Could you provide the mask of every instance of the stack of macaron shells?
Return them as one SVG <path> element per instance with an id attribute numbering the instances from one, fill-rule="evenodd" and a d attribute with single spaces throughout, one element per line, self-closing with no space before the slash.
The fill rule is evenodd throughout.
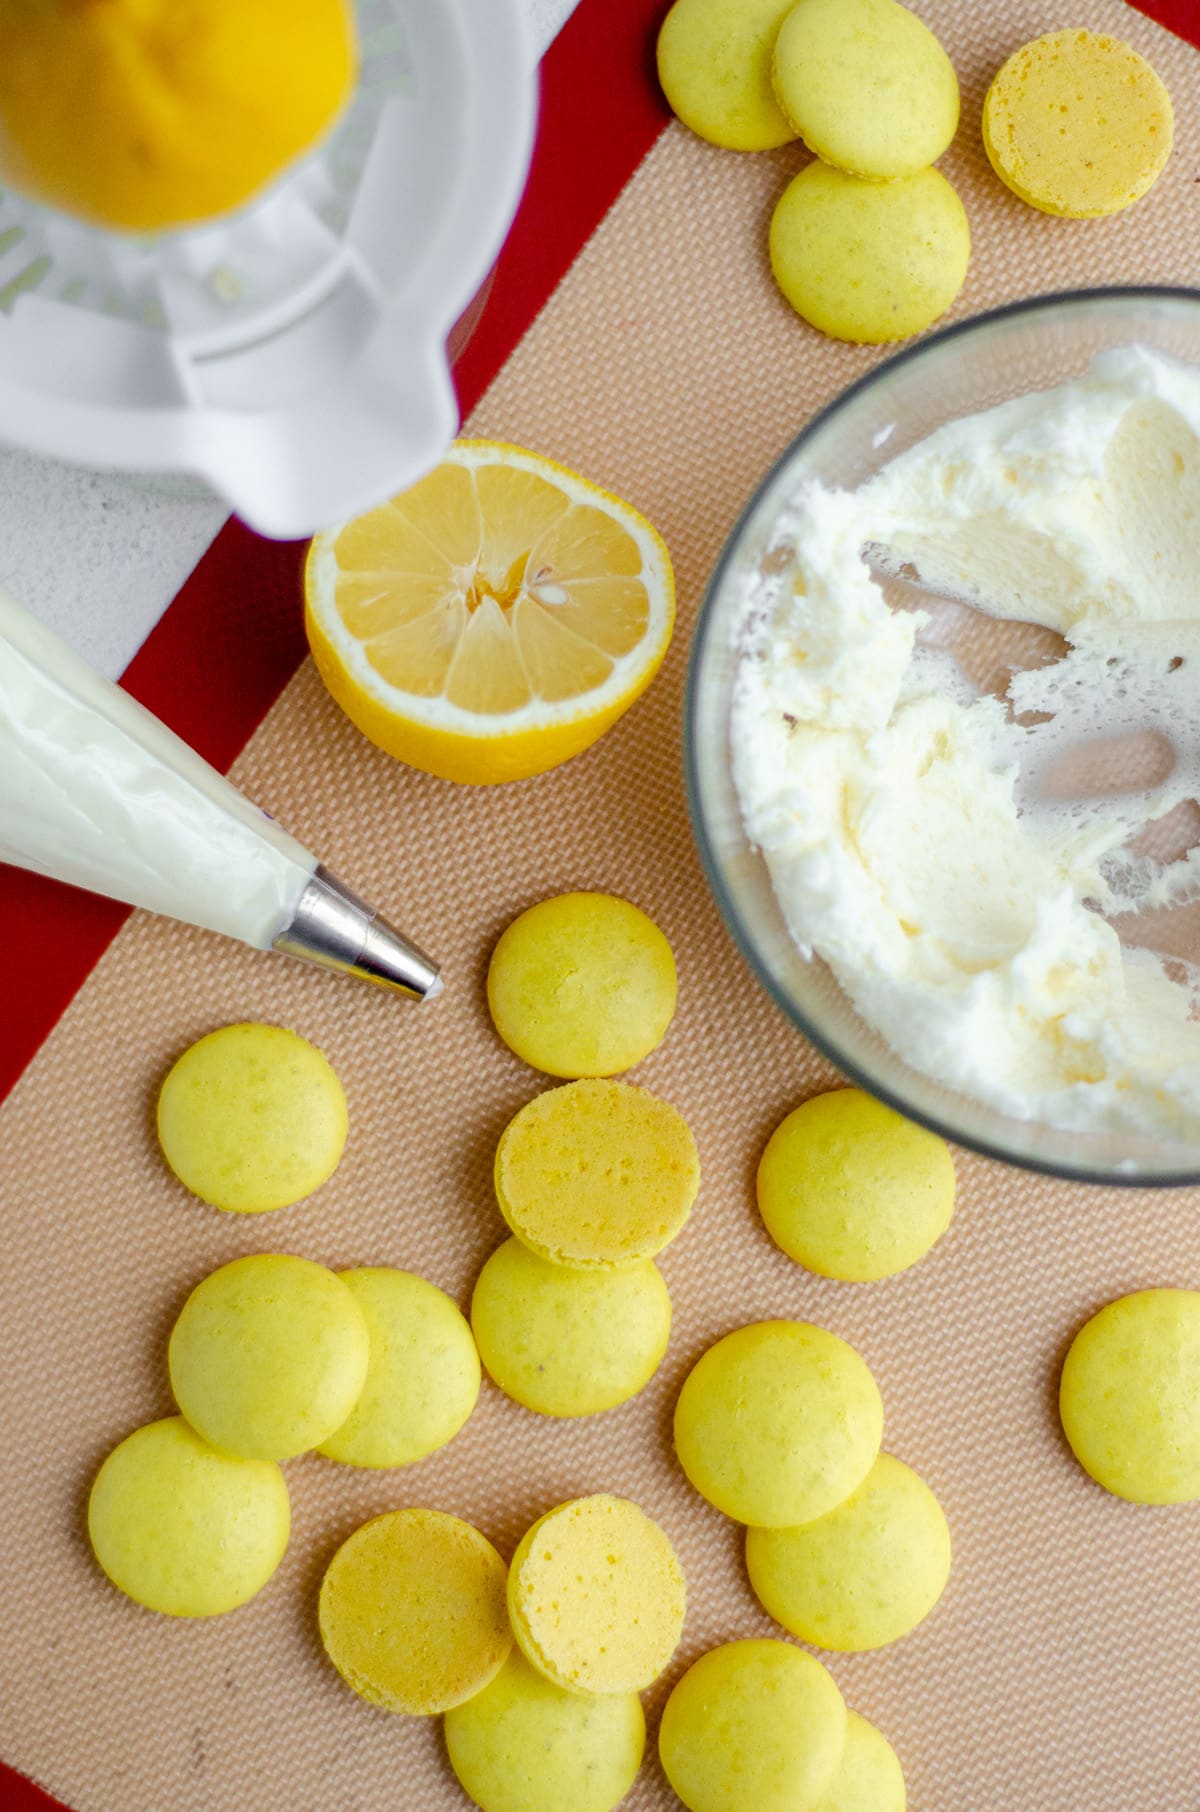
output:
<path id="1" fill-rule="evenodd" d="M 679 1233 L 689 1216 L 699 1188 L 699 1159 L 689 1127 L 671 1103 L 614 1076 L 657 1048 L 674 1013 L 677 983 L 671 948 L 659 928 L 638 908 L 611 895 L 573 892 L 533 906 L 509 926 L 493 951 L 487 995 L 495 1027 L 506 1044 L 532 1066 L 570 1080 L 533 1098 L 514 1117 L 498 1142 L 494 1175 L 497 1200 L 513 1236 L 491 1254 L 477 1282 L 470 1312 L 484 1368 L 506 1394 L 537 1414 L 582 1417 L 615 1407 L 642 1390 L 665 1354 L 671 1323 L 671 1297 L 653 1258 Z"/>
<path id="2" fill-rule="evenodd" d="M 711 1504 L 745 1526 L 749 1580 L 765 1609 L 792 1634 L 815 1646 L 846 1652 L 874 1650 L 907 1634 L 933 1610 L 949 1577 L 951 1550 L 945 1516 L 929 1487 L 905 1464 L 882 1451 L 883 1403 L 870 1370 L 856 1350 L 823 1327 L 778 1319 L 737 1329 L 710 1346 L 688 1373 L 675 1408 L 675 1450 L 688 1479 Z M 880 1771 L 879 1797 L 863 1804 L 904 1806 L 898 1766 L 882 1738 L 859 1720 L 848 1752 L 846 1713 L 834 1686 L 813 1674 L 820 1664 L 781 1643 L 734 1643 L 705 1657 L 676 1687 L 659 1737 L 665 1769 L 690 1812 L 743 1805 L 714 1781 L 733 1753 L 753 1754 L 762 1780 L 744 1807 L 767 1805 L 855 1803 L 833 1792 L 840 1769 Z M 715 1748 L 701 1713 L 719 1673 L 733 1681 L 728 1714 L 735 1735 Z M 802 1742 L 794 1724 L 762 1720 L 758 1709 L 767 1690 L 792 1694 L 809 1706 Z"/>
<path id="3" fill-rule="evenodd" d="M 646 1729 L 639 1696 L 666 1668 L 680 1639 L 686 1606 L 685 1582 L 675 1551 L 663 1530 L 632 1501 L 602 1494 L 562 1503 L 535 1522 L 518 1544 L 509 1568 L 477 1529 L 443 1513 L 421 1509 L 393 1511 L 361 1526 L 336 1552 L 319 1592 L 319 1625 L 326 1652 L 346 1683 L 370 1703 L 413 1717 L 443 1714 L 450 1762 L 463 1787 L 483 1812 L 611 1812 L 631 1786 L 641 1764 Z"/>
<path id="4" fill-rule="evenodd" d="M 909 1466 L 881 1450 L 884 1406 L 868 1367 L 854 1348 L 823 1328 L 781 1319 L 740 1328 L 710 1347 L 689 1373 L 677 1402 L 674 1427 L 677 1456 L 693 1485 L 720 1510 L 746 1525 L 745 1556 L 750 1584 L 766 1611 L 792 1635 L 816 1647 L 845 1653 L 878 1649 L 906 1635 L 927 1617 L 946 1588 L 951 1562 L 950 1531 L 934 1493 Z M 664 1714 L 659 1741 L 664 1770 L 689 1812 L 758 1812 L 803 1804 L 821 1812 L 904 1812 L 905 1788 L 901 1767 L 885 1736 L 846 1706 L 821 1663 L 779 1641 L 732 1642 L 702 1657 L 677 1684 Z M 787 1115 L 769 1139 L 756 1175 L 759 1208 L 771 1237 L 789 1257 L 819 1275 L 859 1284 L 895 1275 L 921 1258 L 950 1225 L 955 1193 L 954 1164 L 944 1143 L 854 1088 L 815 1097 Z M 719 1735 L 709 1708 L 721 1700 Z"/>
<path id="5" fill-rule="evenodd" d="M 180 1414 L 135 1431 L 102 1464 L 89 1501 L 89 1531 L 99 1565 L 121 1590 L 148 1608 L 183 1617 L 213 1616 L 248 1602 L 272 1577 L 288 1545 L 291 1505 L 281 1463 L 310 1451 L 359 1467 L 402 1467 L 449 1441 L 474 1409 L 482 1372 L 471 1328 L 449 1298 L 417 1275 L 383 1266 L 336 1272 L 305 1258 L 267 1252 L 237 1259 L 206 1276 L 187 1297 L 170 1336 L 167 1364 Z M 339 1546 L 323 1577 L 317 1616 L 330 1662 L 360 1697 L 393 1714 L 447 1717 L 447 1744 L 457 1775 L 483 1812 L 609 1812 L 626 1794 L 642 1762 L 646 1729 L 639 1696 L 667 1667 L 681 1636 L 687 1599 L 681 1566 L 665 1532 L 630 1500 L 603 1494 L 558 1505 L 527 1530 L 509 1566 L 480 1530 L 441 1509 L 408 1506 L 371 1519 Z M 178 1175 L 226 1210 L 258 1213 L 296 1199 L 330 1174 L 345 1140 L 344 1096 L 321 1052 L 282 1028 L 244 1025 L 211 1034 L 177 1062 L 168 1078 L 164 1149 Z M 648 1095 L 625 1122 L 635 1186 L 664 1174 L 675 1181 L 632 1192 L 632 1215 L 554 1234 L 587 1243 L 586 1269 L 569 1270 L 512 1239 L 501 1251 L 570 1278 L 601 1326 L 595 1287 L 632 1279 L 635 1316 L 625 1315 L 624 1342 L 662 1356 L 671 1312 L 664 1285 L 640 1247 L 655 1250 L 685 1219 L 696 1189 L 694 1145 L 675 1112 Z M 537 1152 L 553 1151 L 558 1115 L 543 1111 L 514 1155 L 519 1198 L 538 1219 Z M 334 1132 L 291 1164 L 287 1120 L 311 1089 Z M 622 1111 L 605 1098 L 567 1111 L 607 1127 Z M 597 1391 L 594 1357 L 581 1351 L 576 1390 Z M 657 1004 L 658 1038 L 671 1017 Z M 596 1077 L 587 1086 L 626 1088 Z"/>
<path id="6" fill-rule="evenodd" d="M 405 1507 L 371 1519 L 341 1545 L 324 1575 L 318 1611 L 321 1640 L 336 1671 L 367 1702 L 403 1716 L 445 1716 L 446 1746 L 459 1781 L 484 1812 L 611 1812 L 636 1778 L 646 1733 L 639 1697 L 667 1668 L 682 1634 L 687 1595 L 678 1558 L 664 1531 L 630 1500 L 602 1493 L 556 1506 L 525 1532 L 509 1566 L 481 1531 L 438 1508 Z M 288 1544 L 290 1506 L 281 1463 L 310 1450 L 359 1467 L 402 1467 L 449 1441 L 474 1409 L 482 1373 L 473 1332 L 453 1303 L 425 1279 L 386 1266 L 334 1272 L 305 1258 L 265 1252 L 225 1264 L 193 1288 L 172 1330 L 167 1361 L 179 1415 L 137 1430 L 101 1466 L 88 1509 L 93 1547 L 106 1574 L 140 1604 L 178 1616 L 212 1616 L 248 1601 L 274 1573 Z M 665 938 L 637 908 L 606 895 L 570 895 L 521 916 L 494 956 L 489 996 L 505 1042 L 577 1076 L 526 1104 L 499 1141 L 495 1188 L 513 1235 L 484 1267 L 471 1310 L 489 1371 L 512 1396 L 549 1415 L 584 1415 L 622 1401 L 650 1377 L 667 1345 L 671 1302 L 652 1258 L 684 1225 L 699 1186 L 695 1143 L 677 1112 L 646 1091 L 592 1070 L 646 1056 L 666 1032 L 674 1007 L 675 969 Z M 833 1333 L 783 1320 L 736 1330 L 701 1357 L 676 1403 L 676 1450 L 693 1485 L 746 1528 L 746 1566 L 759 1600 L 789 1633 L 817 1647 L 859 1652 L 896 1640 L 927 1615 L 945 1585 L 951 1555 L 945 1521 L 931 1492 L 910 1468 L 881 1451 L 883 1404 L 865 1361 Z M 674 1687 L 659 1741 L 666 1774 L 692 1812 L 811 1806 L 815 1812 L 902 1812 L 903 1774 L 886 1739 L 847 1709 L 822 1664 L 784 1641 L 732 1642 L 699 1658 Z M 759 1169 L 759 1207 L 783 1249 L 826 1276 L 882 1277 L 912 1262 L 945 1228 L 953 1201 L 953 1167 L 941 1143 L 851 1089 L 807 1102 L 776 1130 Z M 282 1028 L 234 1026 L 199 1042 L 172 1070 L 159 1112 L 171 1165 L 223 1208 L 257 1213 L 304 1193 L 332 1170 L 345 1139 L 344 1097 L 322 1053 Z M 289 1172 L 287 1117 L 311 1089 L 327 1131 Z"/>
<path id="7" fill-rule="evenodd" d="M 802 317 L 831 336 L 862 343 L 892 342 L 923 331 L 951 305 L 965 281 L 971 248 L 969 224 L 956 192 L 933 166 L 953 141 L 959 118 L 959 89 L 954 69 L 935 35 L 899 0 L 675 0 L 659 33 L 658 68 L 663 90 L 676 115 L 701 137 L 732 150 L 768 150 L 801 139 L 816 159 L 791 180 L 774 209 L 769 238 L 771 264 L 782 293 Z M 1049 32 L 1011 54 L 987 92 L 982 118 L 983 145 L 995 173 L 1018 197 L 1044 213 L 1075 218 L 1105 216 L 1127 208 L 1147 193 L 1167 163 L 1174 133 L 1169 91 L 1136 49 L 1108 34 L 1073 27 Z"/>
<path id="8" fill-rule="evenodd" d="M 170 1336 L 167 1367 L 179 1415 L 143 1427 L 118 1444 L 100 1468 L 89 1501 L 89 1534 L 101 1568 L 122 1591 L 147 1607 L 181 1617 L 217 1615 L 248 1601 L 269 1581 L 287 1548 L 290 1520 L 288 1491 L 279 1463 L 313 1450 L 344 1464 L 372 1468 L 401 1468 L 442 1447 L 461 1429 L 475 1407 L 483 1375 L 470 1325 L 450 1298 L 426 1279 L 388 1265 L 333 1271 L 304 1257 L 262 1252 L 236 1259 L 205 1277 L 188 1295 Z M 333 1173 L 346 1142 L 348 1115 L 342 1086 L 325 1056 L 296 1032 L 277 1026 L 238 1023 L 205 1035 L 180 1056 L 163 1082 L 158 1101 L 159 1140 L 170 1168 L 196 1195 L 229 1213 L 274 1211 L 309 1194 Z"/>
<path id="9" fill-rule="evenodd" d="M 326 1354 L 320 1338 L 333 1302 L 343 1305 L 348 1290 L 367 1329 L 370 1358 L 367 1374 L 348 1413 L 339 1401 L 336 1423 L 324 1429 L 316 1395 L 308 1401 L 308 1422 L 293 1432 L 291 1453 L 317 1446 L 328 1457 L 353 1465 L 388 1468 L 408 1464 L 445 1444 L 467 1419 L 478 1395 L 481 1368 L 470 1330 L 456 1306 L 439 1288 L 412 1273 L 384 1265 L 342 1271 L 336 1292 L 314 1280 L 330 1276 L 320 1267 L 274 1254 L 246 1261 L 248 1273 L 229 1267 L 195 1291 L 171 1343 L 171 1365 L 176 1394 L 186 1415 L 186 1343 L 180 1329 L 197 1327 L 209 1303 L 223 1310 L 235 1302 L 249 1341 L 272 1347 L 276 1386 L 314 1372 Z M 191 1045 L 173 1065 L 160 1090 L 156 1120 L 163 1154 L 179 1179 L 202 1199 L 227 1212 L 261 1213 L 287 1206 L 310 1194 L 333 1174 L 345 1145 L 350 1118 L 342 1085 L 325 1055 L 296 1032 L 276 1026 L 243 1022 L 217 1029 Z M 215 1445 L 255 1442 L 244 1399 L 229 1409 L 230 1427 L 206 1431 Z M 238 1295 L 242 1280 L 252 1276 L 261 1296 Z M 265 1415 L 269 1395 L 265 1389 L 255 1413 Z M 215 1349 L 204 1349 L 204 1364 L 212 1365 Z"/>
<path id="10" fill-rule="evenodd" d="M 657 43 L 659 74 L 669 103 L 684 123 L 710 141 L 733 149 L 767 149 L 801 138 L 816 159 L 792 179 L 774 208 L 769 240 L 772 268 L 784 296 L 806 321 L 835 337 L 863 343 L 893 342 L 924 330 L 951 305 L 966 278 L 971 231 L 955 189 L 932 167 L 952 142 L 959 121 L 959 89 L 954 69 L 937 39 L 913 12 L 890 0 L 675 0 Z"/>
<path id="11" fill-rule="evenodd" d="M 170 1335 L 167 1362 L 179 1415 L 135 1431 L 108 1455 L 94 1483 L 89 1504 L 89 1534 L 102 1569 L 123 1592 L 150 1608 L 181 1616 L 215 1615 L 245 1602 L 266 1585 L 286 1550 L 289 1525 L 288 1493 L 279 1463 L 314 1449 L 345 1464 L 389 1468 L 407 1465 L 446 1444 L 466 1422 L 478 1398 L 482 1373 L 470 1326 L 452 1301 L 424 1278 L 385 1266 L 336 1273 L 305 1257 L 260 1253 L 234 1260 L 203 1279 L 189 1295 Z"/>

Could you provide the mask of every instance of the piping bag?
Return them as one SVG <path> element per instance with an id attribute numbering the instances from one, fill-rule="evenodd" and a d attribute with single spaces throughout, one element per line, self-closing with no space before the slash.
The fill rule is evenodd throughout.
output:
<path id="1" fill-rule="evenodd" d="M 0 591 L 0 860 L 127 903 L 385 986 L 411 999 L 427 999 L 442 991 L 437 966 L 143 706 L 96 671 L 46 626 Z"/>

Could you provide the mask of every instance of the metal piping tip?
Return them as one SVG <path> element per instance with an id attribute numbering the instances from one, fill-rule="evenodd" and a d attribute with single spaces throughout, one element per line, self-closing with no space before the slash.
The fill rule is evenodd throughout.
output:
<path id="1" fill-rule="evenodd" d="M 436 965 L 323 866 L 318 866 L 300 897 L 290 922 L 274 940 L 274 948 L 282 952 L 395 990 L 414 1000 L 433 999 L 444 988 Z"/>

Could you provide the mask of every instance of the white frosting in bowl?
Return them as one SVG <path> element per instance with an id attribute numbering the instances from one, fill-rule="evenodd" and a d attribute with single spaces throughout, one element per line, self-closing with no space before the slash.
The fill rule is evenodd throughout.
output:
<path id="1" fill-rule="evenodd" d="M 855 494 L 807 483 L 783 517 L 763 567 L 748 584 L 738 632 L 741 655 L 731 724 L 734 776 L 747 831 L 767 862 L 776 894 L 797 943 L 825 959 L 863 1017 L 914 1067 L 1007 1113 L 1067 1128 L 1195 1134 L 1200 1126 L 1200 1028 L 1185 909 L 1200 898 L 1200 856 L 1186 853 L 1200 829 L 1200 649 L 1200 373 L 1135 347 L 1103 356 L 1083 379 L 950 423 L 896 458 Z M 921 609 L 903 578 L 919 576 Z M 1015 648 L 1029 664 L 1008 675 Z"/>

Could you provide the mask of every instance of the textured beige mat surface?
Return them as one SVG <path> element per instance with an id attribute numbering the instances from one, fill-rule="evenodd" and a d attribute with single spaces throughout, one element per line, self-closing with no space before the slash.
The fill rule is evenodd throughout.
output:
<path id="1" fill-rule="evenodd" d="M 723 1638 L 772 1632 L 744 1583 L 738 1531 L 694 1496 L 669 1456 L 670 1409 L 686 1366 L 720 1332 L 769 1314 L 812 1317 L 856 1343 L 876 1370 L 887 1406 L 886 1445 L 923 1472 L 944 1501 L 956 1540 L 955 1574 L 941 1607 L 919 1632 L 890 1651 L 832 1662 L 848 1700 L 891 1736 L 907 1770 L 913 1812 L 1175 1812 L 1200 1807 L 1200 1507 L 1155 1511 L 1121 1505 L 1089 1484 L 1064 1452 L 1052 1406 L 1056 1368 L 1073 1329 L 1111 1295 L 1144 1285 L 1200 1283 L 1200 1193 L 1124 1194 L 1042 1182 L 962 1155 L 957 1222 L 936 1253 L 905 1278 L 856 1288 L 811 1279 L 771 1248 L 752 1211 L 752 1173 L 765 1136 L 790 1105 L 833 1080 L 744 973 L 706 893 L 685 819 L 679 717 L 690 626 L 705 578 L 747 492 L 804 419 L 877 356 L 824 341 L 798 323 L 771 289 L 762 247 L 771 201 L 801 158 L 724 156 L 674 128 L 661 140 L 476 413 L 470 429 L 535 445 L 633 499 L 662 527 L 677 562 L 682 613 L 674 651 L 651 693 L 595 751 L 556 774 L 496 792 L 462 791 L 391 764 L 345 723 L 306 667 L 238 763 L 237 779 L 443 961 L 450 988 L 438 1005 L 416 1010 L 158 920 L 132 919 L 0 1113 L 0 1404 L 4 1489 L 0 1517 L 0 1753 L 83 1812 L 262 1812 L 266 1808 L 439 1812 L 464 1804 L 445 1766 L 438 1723 L 398 1720 L 357 1701 L 322 1660 L 315 1634 L 315 1586 L 336 1542 L 371 1513 L 412 1502 L 463 1514 L 508 1551 L 529 1521 L 557 1500 L 599 1488 L 631 1494 L 666 1525 L 685 1562 L 692 1598 L 683 1647 L 649 1712 L 686 1661 Z M 462 1301 L 501 1230 L 488 1173 L 503 1122 L 541 1083 L 490 1035 L 481 989 L 487 950 L 509 917 L 536 898 L 575 885 L 627 893 L 661 922 L 679 955 L 682 1005 L 666 1044 L 637 1073 L 691 1119 L 706 1175 L 695 1217 L 662 1262 L 676 1305 L 672 1345 L 657 1380 L 632 1404 L 588 1422 L 541 1421 L 486 1386 L 477 1413 L 450 1448 L 401 1474 L 361 1474 L 310 1456 L 287 1466 L 296 1523 L 288 1559 L 257 1602 L 211 1624 L 177 1623 L 136 1610 L 106 1585 L 87 1558 L 81 1511 L 101 1455 L 133 1426 L 168 1411 L 164 1339 L 186 1290 L 209 1269 L 243 1251 L 288 1249 L 338 1266 L 388 1262 L 420 1270 Z M 987 173 L 974 129 L 986 77 L 1022 39 L 1065 21 L 1041 0 L 923 0 L 964 81 L 964 126 L 946 166 L 968 202 L 976 253 L 958 315 L 1025 293 L 1092 282 L 1200 279 L 1200 57 L 1114 0 L 1078 0 L 1070 20 L 1117 30 L 1148 51 L 1175 92 L 1181 132 L 1171 167 L 1147 202 L 1109 224 L 1054 222 L 1023 209 Z M 157 1080 L 185 1043 L 218 1023 L 255 1016 L 292 1024 L 326 1049 L 348 1087 L 353 1131 L 341 1170 L 309 1204 L 252 1222 L 218 1216 L 171 1182 L 155 1152 L 150 1119 Z M 650 1751 L 630 1812 L 674 1805 Z"/>

